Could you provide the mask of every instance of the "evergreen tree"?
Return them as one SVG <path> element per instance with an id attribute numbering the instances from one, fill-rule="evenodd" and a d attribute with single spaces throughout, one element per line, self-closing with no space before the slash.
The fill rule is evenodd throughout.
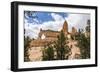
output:
<path id="1" fill-rule="evenodd" d="M 29 56 L 28 52 L 30 40 L 29 36 L 28 38 L 27 36 L 24 40 L 24 60 L 25 62 L 29 61 Z"/>
<path id="2" fill-rule="evenodd" d="M 43 60 L 54 60 L 54 50 L 52 45 L 50 44 L 49 44 L 44 48 L 43 53 Z"/>
<path id="3" fill-rule="evenodd" d="M 80 48 L 81 56 L 79 56 L 83 59 L 91 58 L 90 57 L 90 36 L 89 34 L 87 38 L 86 36 L 83 32 L 85 31 L 82 31 L 80 30 L 78 35 L 76 36 L 78 41 L 78 47 Z M 90 21 L 88 19 L 87 23 L 87 27 L 86 25 L 85 32 L 85 33 L 89 33 L 90 35 Z"/>
<path id="4" fill-rule="evenodd" d="M 90 57 L 90 39 L 85 37 L 85 35 L 83 34 L 81 34 L 78 41 L 78 46 L 80 47 L 81 57 L 83 59 L 91 58 Z"/>
<path id="5" fill-rule="evenodd" d="M 88 19 L 87 24 L 86 29 L 85 27 L 86 32 L 90 32 L 90 19 L 89 21 Z"/>
<path id="6" fill-rule="evenodd" d="M 25 36 L 26 35 L 24 35 L 24 60 L 26 62 L 30 61 L 29 58 L 28 50 L 29 48 L 29 44 L 31 40 L 28 36 L 26 38 Z M 24 28 L 24 33 L 25 34 L 25 29 Z"/>
<path id="7" fill-rule="evenodd" d="M 71 52 L 70 48 L 68 47 L 66 42 L 67 40 L 62 30 L 59 35 L 60 36 L 58 36 L 56 41 L 52 43 L 50 43 L 44 48 L 43 53 L 43 60 L 63 60 L 68 59 L 69 53 L 70 52 Z M 55 52 L 56 54 L 55 56 L 54 54 Z M 47 47 L 47 48 L 46 49 L 46 47 Z M 67 56 L 66 57 L 66 55 L 67 55 Z M 56 56 L 56 59 L 55 57 Z"/>
<path id="8" fill-rule="evenodd" d="M 58 39 L 55 43 L 54 46 L 56 50 L 57 54 L 57 59 L 60 60 L 68 59 L 68 54 L 66 57 L 66 53 L 67 55 L 70 51 L 70 48 L 68 47 L 66 42 L 67 40 L 63 32 L 64 31 L 61 31 L 59 37 L 58 35 Z"/>

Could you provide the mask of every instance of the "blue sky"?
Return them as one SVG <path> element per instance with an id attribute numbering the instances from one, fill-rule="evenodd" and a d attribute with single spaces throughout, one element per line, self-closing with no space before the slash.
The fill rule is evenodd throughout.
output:
<path id="1" fill-rule="evenodd" d="M 29 23 L 35 23 L 33 22 L 40 24 L 41 24 L 48 21 L 54 21 L 56 20 L 52 17 L 51 13 L 52 15 L 52 12 L 42 12 L 30 11 L 26 11 L 24 12 L 25 14 L 25 18 L 28 22 Z M 57 14 L 63 17 L 64 18 L 68 16 L 68 14 L 66 13 L 62 13 L 58 12 L 60 13 L 54 13 Z M 39 21 L 36 21 L 37 20 Z"/>
<path id="2" fill-rule="evenodd" d="M 80 28 L 84 29 L 86 26 L 88 18 L 89 20 L 90 18 L 90 14 L 83 14 L 73 13 L 69 13 L 65 12 L 67 13 L 55 12 L 44 12 L 30 11 L 24 11 L 24 22 L 26 33 L 25 31 L 25 36 L 30 36 L 28 37 L 37 39 L 38 37 L 38 33 L 39 33 L 41 28 L 44 30 L 48 30 L 48 29 L 56 31 L 60 31 L 62 28 L 64 21 L 66 20 L 68 23 L 69 32 L 71 32 L 71 28 L 74 27 L 78 29 Z"/>

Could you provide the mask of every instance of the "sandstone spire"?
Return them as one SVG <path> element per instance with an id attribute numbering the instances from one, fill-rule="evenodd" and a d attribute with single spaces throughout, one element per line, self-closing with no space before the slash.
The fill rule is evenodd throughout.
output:
<path id="1" fill-rule="evenodd" d="M 68 32 L 68 24 L 66 20 L 63 25 L 63 29 L 62 27 L 63 32 Z"/>

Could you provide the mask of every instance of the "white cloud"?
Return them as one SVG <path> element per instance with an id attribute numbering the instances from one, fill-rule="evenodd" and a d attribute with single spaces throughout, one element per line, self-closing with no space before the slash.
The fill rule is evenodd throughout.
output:
<path id="1" fill-rule="evenodd" d="M 42 28 L 44 30 L 48 30 L 48 29 L 52 30 L 57 31 L 59 30 L 59 32 L 62 28 L 64 21 L 65 21 L 63 17 L 57 14 L 53 13 L 51 14 L 55 21 L 48 21 L 41 24 L 34 23 L 28 24 L 30 23 L 25 23 L 26 34 L 24 35 L 29 36 L 32 38 L 36 38 L 34 39 L 38 38 L 38 33 L 40 32 L 40 28 Z M 86 25 L 88 19 L 90 19 L 90 15 L 86 14 L 69 14 L 68 17 L 65 18 L 68 23 L 69 28 L 69 32 L 73 26 L 77 28 L 84 28 Z"/>
<path id="2" fill-rule="evenodd" d="M 61 28 L 64 21 L 47 21 L 49 22 L 44 22 L 41 27 L 43 27 L 41 28 L 45 30 L 50 29 L 56 31 L 58 31 L 59 28 Z"/>
<path id="3" fill-rule="evenodd" d="M 56 21 L 61 21 L 65 19 L 60 15 L 55 13 L 51 13 L 52 18 Z"/>
<path id="4" fill-rule="evenodd" d="M 37 38 L 38 37 L 39 29 L 39 25 L 36 24 L 36 25 L 31 24 L 27 23 L 25 25 L 25 36 L 29 36 L 31 38 Z"/>
<path id="5" fill-rule="evenodd" d="M 65 18 L 69 25 L 69 32 L 73 26 L 77 28 L 77 29 L 81 28 L 85 28 L 87 23 L 87 20 L 90 19 L 90 15 L 88 14 L 69 14 L 68 17 Z"/>
<path id="6" fill-rule="evenodd" d="M 36 38 L 34 39 L 38 38 L 38 33 L 40 32 L 40 28 L 42 28 L 44 30 L 48 30 L 48 29 L 52 30 L 57 31 L 60 29 L 62 29 L 62 28 L 64 21 L 47 21 L 49 22 L 45 22 L 42 24 L 33 24 L 35 25 L 31 24 L 28 25 L 28 23 L 26 24 L 25 25 L 26 32 L 25 33 L 26 36 L 30 36 L 32 38 Z"/>

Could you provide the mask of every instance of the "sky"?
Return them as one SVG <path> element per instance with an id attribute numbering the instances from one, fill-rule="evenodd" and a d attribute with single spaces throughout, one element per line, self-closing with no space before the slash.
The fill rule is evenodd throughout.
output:
<path id="1" fill-rule="evenodd" d="M 31 38 L 37 39 L 38 37 L 38 33 L 39 33 L 41 28 L 44 30 L 49 30 L 47 29 L 55 31 L 60 31 L 62 28 L 64 21 L 67 21 L 68 25 L 68 31 L 71 32 L 71 28 L 74 27 L 77 29 L 83 29 L 85 28 L 87 24 L 87 20 L 90 20 L 90 14 L 85 14 L 73 13 L 69 13 L 65 12 L 67 13 L 63 12 L 65 13 L 61 12 L 44 12 L 30 11 L 24 11 L 24 22 L 25 36 L 29 36 Z"/>

